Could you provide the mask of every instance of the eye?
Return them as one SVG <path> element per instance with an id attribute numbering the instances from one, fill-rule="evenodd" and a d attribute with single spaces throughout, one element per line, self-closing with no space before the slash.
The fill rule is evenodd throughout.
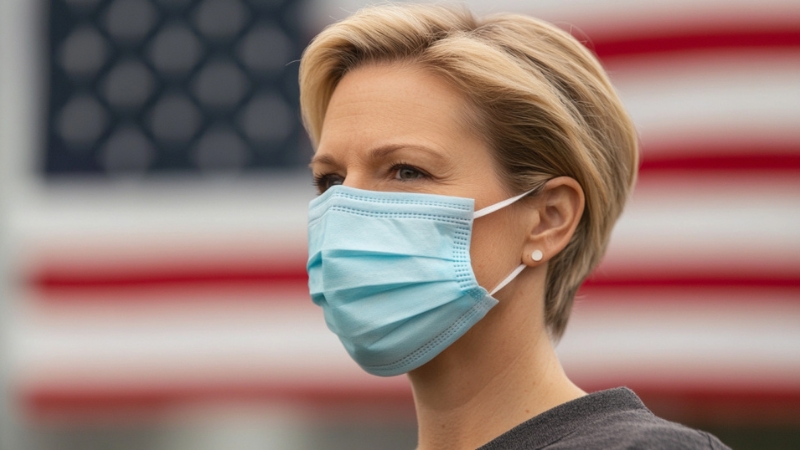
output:
<path id="1" fill-rule="evenodd" d="M 338 185 L 342 185 L 344 181 L 344 177 L 340 175 L 331 173 L 329 174 L 315 175 L 313 183 L 317 188 L 318 191 L 321 195 L 323 193 L 332 186 Z"/>
<path id="2" fill-rule="evenodd" d="M 405 164 L 397 164 L 392 169 L 395 173 L 394 179 L 404 181 L 416 180 L 417 179 L 424 178 L 428 175 L 416 168 L 412 166 Z"/>

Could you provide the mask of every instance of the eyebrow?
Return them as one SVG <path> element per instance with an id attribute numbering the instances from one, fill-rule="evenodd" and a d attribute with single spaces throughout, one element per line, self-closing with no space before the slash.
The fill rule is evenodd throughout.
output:
<path id="1" fill-rule="evenodd" d="M 309 164 L 312 169 L 315 164 L 336 165 L 336 162 L 334 158 L 328 155 L 315 155 Z"/>
<path id="2" fill-rule="evenodd" d="M 409 144 L 388 144 L 369 150 L 369 159 L 376 160 L 384 158 L 397 151 L 406 149 L 422 151 L 438 159 L 444 159 L 442 155 L 430 148 L 424 146 Z M 338 165 L 336 159 L 329 155 L 315 155 L 312 159 L 309 165 L 311 167 L 316 164 L 333 165 Z"/>

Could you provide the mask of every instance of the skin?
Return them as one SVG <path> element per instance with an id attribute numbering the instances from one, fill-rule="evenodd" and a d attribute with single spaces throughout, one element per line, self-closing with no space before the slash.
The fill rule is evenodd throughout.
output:
<path id="1" fill-rule="evenodd" d="M 408 374 L 413 389 L 419 429 L 419 449 L 473 449 L 488 442 L 517 425 L 553 407 L 586 394 L 568 379 L 558 360 L 544 322 L 544 290 L 548 260 L 564 248 L 574 232 L 585 206 L 582 187 L 572 178 L 560 177 L 549 180 L 544 191 L 475 221 L 470 252 L 474 271 L 479 284 L 490 290 L 522 262 L 528 266 L 514 281 L 494 295 L 500 303 L 454 344 L 426 364 Z M 469 107 L 458 91 L 436 75 L 412 64 L 393 63 L 360 67 L 345 75 L 335 90 L 326 113 L 318 149 L 311 166 L 321 192 L 336 183 L 367 190 L 426 193 L 474 198 L 477 210 L 516 195 L 502 182 L 489 145 L 471 129 L 460 113 Z M 537 249 L 545 254 L 541 262 L 533 261 L 530 254 Z"/>

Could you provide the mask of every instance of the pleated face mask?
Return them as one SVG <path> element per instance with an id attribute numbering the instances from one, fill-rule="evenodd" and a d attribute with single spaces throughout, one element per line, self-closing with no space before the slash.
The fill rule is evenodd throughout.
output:
<path id="1" fill-rule="evenodd" d="M 492 296 L 526 268 L 522 264 L 490 292 L 478 285 L 471 265 L 469 252 L 473 220 L 507 206 L 528 194 L 523 194 L 474 212 L 474 199 L 427 194 L 368 191 L 342 186 L 333 186 L 309 204 L 309 258 L 307 264 L 311 297 L 314 303 L 322 307 L 327 325 L 339 338 L 350 355 L 364 370 L 374 375 L 391 376 L 405 373 L 425 364 L 458 339 L 498 303 Z"/>

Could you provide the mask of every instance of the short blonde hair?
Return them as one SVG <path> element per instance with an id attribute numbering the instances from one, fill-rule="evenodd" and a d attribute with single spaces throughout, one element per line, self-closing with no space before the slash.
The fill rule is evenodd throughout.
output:
<path id="1" fill-rule="evenodd" d="M 410 62 L 438 74 L 458 89 L 473 107 L 474 125 L 493 150 L 504 180 L 513 192 L 521 192 L 541 187 L 552 177 L 567 176 L 574 178 L 584 189 L 586 207 L 571 242 L 549 262 L 545 295 L 545 320 L 552 338 L 559 339 L 564 332 L 577 289 L 603 256 L 613 225 L 620 214 L 635 181 L 638 161 L 638 139 L 633 125 L 597 59 L 572 36 L 548 23 L 527 16 L 506 14 L 478 20 L 467 10 L 434 5 L 393 4 L 365 8 L 345 20 L 330 26 L 317 36 L 305 51 L 300 66 L 301 107 L 304 123 L 314 144 L 318 144 L 328 103 L 337 84 L 348 71 L 372 63 Z"/>

